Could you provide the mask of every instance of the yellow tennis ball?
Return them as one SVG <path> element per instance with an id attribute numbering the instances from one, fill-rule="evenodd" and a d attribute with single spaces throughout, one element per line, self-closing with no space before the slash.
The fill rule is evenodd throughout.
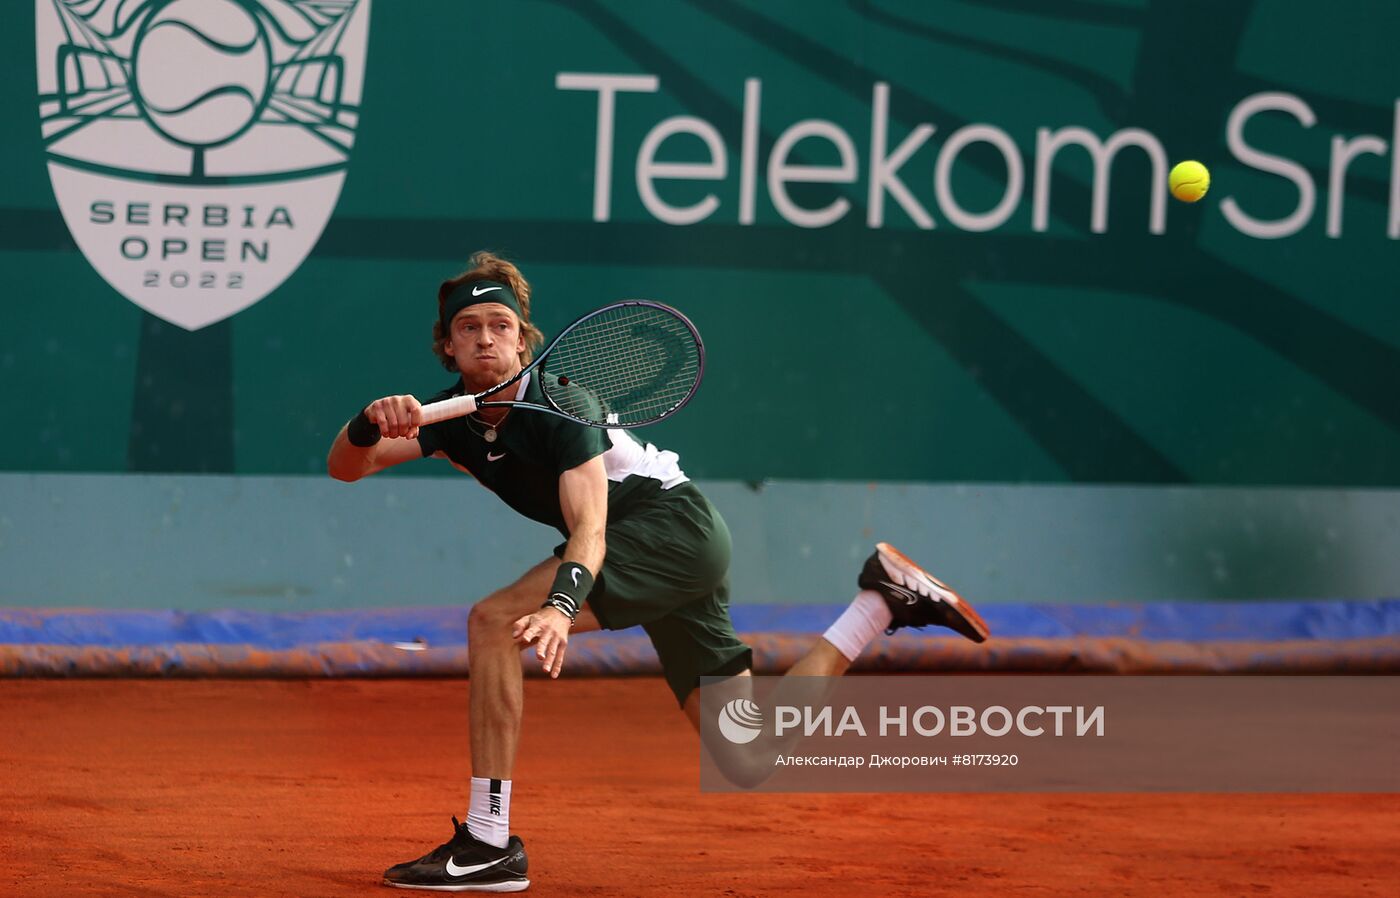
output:
<path id="1" fill-rule="evenodd" d="M 1169 185 L 1172 195 L 1184 202 L 1193 203 L 1201 199 L 1206 193 L 1210 184 L 1210 174 L 1204 165 L 1197 161 L 1192 160 L 1179 163 L 1171 169 L 1169 176 Z"/>

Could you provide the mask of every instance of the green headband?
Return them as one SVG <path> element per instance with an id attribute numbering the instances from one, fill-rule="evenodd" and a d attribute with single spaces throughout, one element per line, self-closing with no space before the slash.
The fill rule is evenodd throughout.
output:
<path id="1" fill-rule="evenodd" d="M 523 321 L 524 317 L 517 298 L 509 286 L 500 282 L 488 280 L 480 280 L 458 285 L 446 298 L 442 307 L 440 321 L 444 336 L 449 335 L 451 322 L 457 313 L 470 306 L 488 303 L 498 303 L 509 308 Z"/>

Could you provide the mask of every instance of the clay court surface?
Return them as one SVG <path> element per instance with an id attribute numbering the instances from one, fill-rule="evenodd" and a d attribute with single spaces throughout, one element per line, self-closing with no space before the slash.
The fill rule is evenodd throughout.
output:
<path id="1" fill-rule="evenodd" d="M 648 679 L 527 680 L 522 753 L 516 772 L 511 823 L 527 842 L 533 895 L 781 896 L 974 895 L 1400 895 L 1400 795 L 707 795 L 698 791 L 698 742 L 660 681 Z M 450 836 L 449 815 L 464 816 L 469 774 L 465 680 L 0 680 L 0 894 L 7 896 L 390 896 L 377 877 L 385 866 L 424 853 Z"/>

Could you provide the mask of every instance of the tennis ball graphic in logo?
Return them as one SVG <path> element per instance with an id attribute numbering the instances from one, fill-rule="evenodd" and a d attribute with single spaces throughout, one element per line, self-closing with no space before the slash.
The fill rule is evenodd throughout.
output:
<path id="1" fill-rule="evenodd" d="M 192 148 L 205 148 L 226 144 L 255 124 L 270 94 L 271 52 L 266 32 L 255 14 L 239 0 L 171 0 L 147 19 L 136 40 L 132 54 L 133 94 L 143 115 L 154 128 L 171 141 Z"/>
<path id="2" fill-rule="evenodd" d="M 746 699 L 735 699 L 728 702 L 721 710 L 718 721 L 721 733 L 731 742 L 737 744 L 746 744 L 757 738 L 761 733 L 763 718 L 761 709 L 753 702 Z"/>

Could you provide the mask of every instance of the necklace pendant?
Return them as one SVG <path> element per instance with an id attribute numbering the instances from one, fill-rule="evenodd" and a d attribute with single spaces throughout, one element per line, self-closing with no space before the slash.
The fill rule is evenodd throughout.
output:
<path id="1" fill-rule="evenodd" d="M 495 427 L 488 427 L 485 431 L 483 435 L 484 440 L 489 443 L 494 443 L 497 439 L 498 435 Z"/>

